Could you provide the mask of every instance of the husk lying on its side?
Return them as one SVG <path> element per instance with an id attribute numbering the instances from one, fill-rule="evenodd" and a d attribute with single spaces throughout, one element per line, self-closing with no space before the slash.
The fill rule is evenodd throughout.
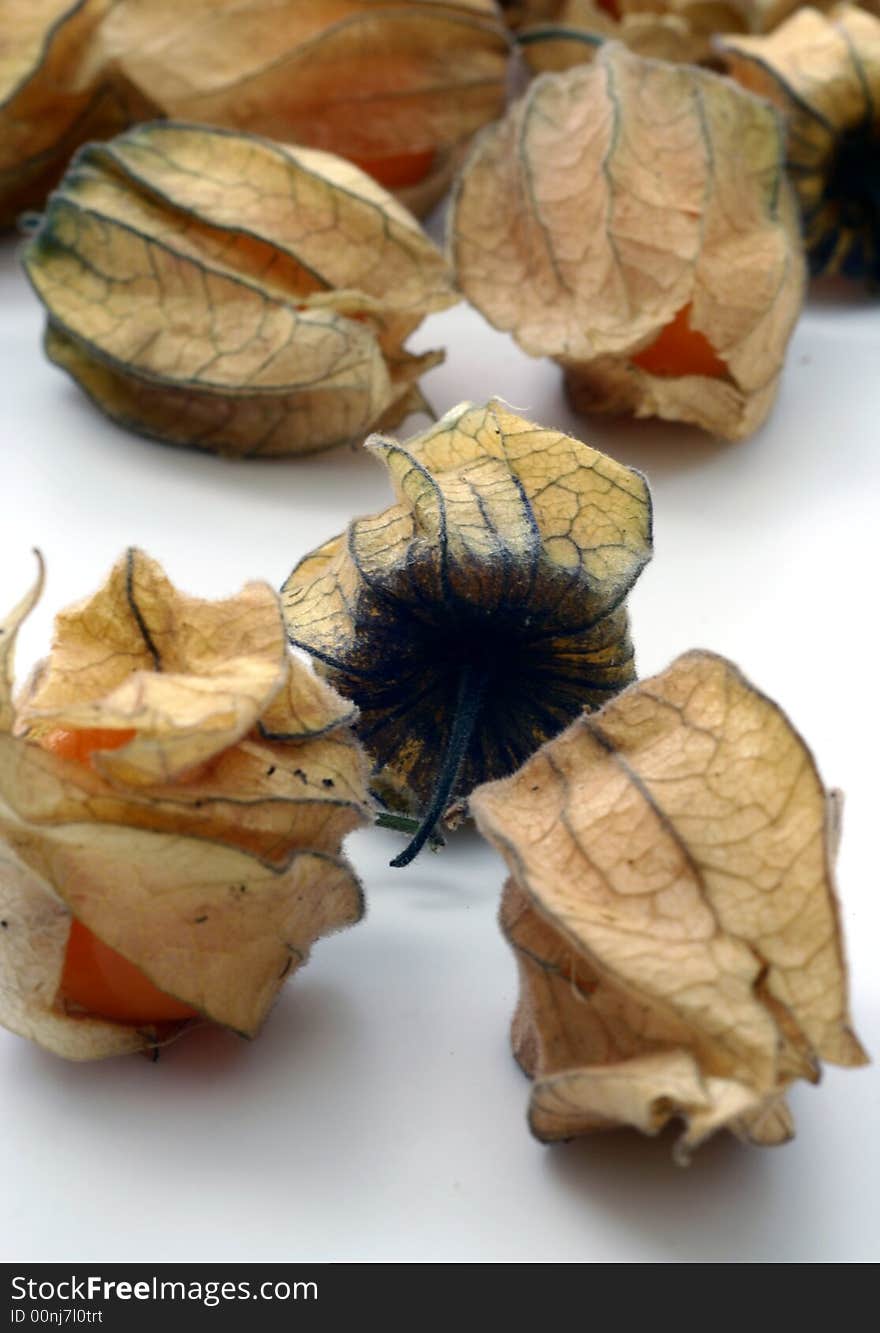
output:
<path id="1" fill-rule="evenodd" d="M 373 0 L 172 0 L 3 0 L 4 53 L 0 53 L 0 223 L 11 224 L 20 208 L 39 204 L 74 150 L 89 139 L 104 139 L 139 121 L 165 117 L 228 127 L 338 153 L 369 169 L 413 209 L 425 213 L 446 189 L 471 135 L 503 110 L 509 42 L 492 0 L 407 0 L 390 6 Z"/>
<path id="2" fill-rule="evenodd" d="M 228 454 L 264 457 L 308 452 L 358 440 L 373 426 L 398 421 L 423 405 L 417 376 L 443 358 L 441 353 L 410 354 L 402 343 L 428 313 L 458 300 L 441 256 L 410 215 L 366 175 L 336 157 L 225 131 L 159 122 L 135 129 L 105 145 L 92 144 L 77 154 L 24 253 L 25 268 L 48 314 L 47 351 L 114 421 L 167 442 Z"/>

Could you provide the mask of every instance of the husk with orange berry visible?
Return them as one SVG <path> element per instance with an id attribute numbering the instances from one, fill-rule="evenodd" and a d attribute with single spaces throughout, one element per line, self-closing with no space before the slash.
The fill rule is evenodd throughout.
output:
<path id="1" fill-rule="evenodd" d="M 553 357 L 562 366 L 570 399 L 578 411 L 653 416 L 691 423 L 733 440 L 753 433 L 771 410 L 804 291 L 804 265 L 796 205 L 785 176 L 783 135 L 772 108 L 708 70 L 639 58 L 619 43 L 606 43 L 592 64 L 537 78 L 504 120 L 480 136 L 458 184 L 450 224 L 450 249 L 462 291 L 497 328 L 511 332 L 525 352 Z"/>
<path id="2" fill-rule="evenodd" d="M 427 315 L 459 300 L 443 257 L 409 213 L 369 177 L 340 158 L 247 135 L 167 122 L 139 126 L 107 144 L 91 144 L 75 157 L 22 256 L 27 274 L 47 313 L 46 351 L 107 415 L 122 426 L 172 444 L 229 455 L 265 458 L 306 453 L 360 440 L 370 428 L 397 422 L 425 406 L 418 377 L 443 359 L 443 352 L 409 353 L 404 342 Z"/>
<path id="3" fill-rule="evenodd" d="M 193 0 L 183 5 L 173 0 L 3 0 L 3 49 L 0 53 L 0 225 L 12 224 L 19 209 L 39 206 L 74 150 L 90 139 L 104 139 L 138 122 L 162 116 L 250 132 L 343 155 L 397 193 L 405 205 L 422 214 L 446 191 L 471 136 L 503 111 L 510 41 L 492 0 L 406 0 L 393 6 L 368 0 Z"/>
<path id="4" fill-rule="evenodd" d="M 179 1031 L 186 1022 L 116 1021 L 86 1011 L 64 991 L 68 941 L 75 921 L 160 991 L 203 1018 L 250 1037 L 258 1031 L 285 977 L 302 965 L 317 937 L 357 921 L 363 909 L 360 887 L 339 850 L 344 835 L 367 819 L 364 760 L 349 728 L 354 710 L 287 652 L 277 597 L 263 584 L 249 584 L 236 597 L 213 603 L 177 593 L 154 561 L 133 550 L 116 566 L 100 592 L 59 616 L 52 652 L 12 701 L 12 661 L 16 632 L 39 594 L 39 585 L 5 622 L 0 640 L 0 889 L 3 895 L 0 971 L 0 1022 L 58 1054 L 79 1060 L 152 1047 Z M 90 756 L 78 761 L 64 737 L 85 736 Z"/>

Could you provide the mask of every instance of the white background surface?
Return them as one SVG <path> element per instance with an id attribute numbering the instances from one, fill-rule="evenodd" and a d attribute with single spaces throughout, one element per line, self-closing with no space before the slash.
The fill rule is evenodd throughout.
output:
<path id="1" fill-rule="evenodd" d="M 366 923 L 316 946 L 310 965 L 287 986 L 260 1039 L 251 1045 L 218 1031 L 198 1032 L 171 1047 L 156 1066 L 139 1057 L 72 1066 L 0 1031 L 3 1258 L 18 1261 L 344 1260 L 669 1261 L 866 1261 L 880 1258 L 879 1070 L 828 1071 L 821 1086 L 795 1090 L 796 1142 L 764 1151 L 720 1137 L 699 1151 L 689 1170 L 672 1165 L 669 1136 L 653 1142 L 623 1133 L 546 1149 L 531 1139 L 524 1120 L 528 1085 L 508 1054 L 507 1027 L 515 997 L 514 966 L 493 919 L 504 872 L 497 856 L 469 833 L 403 872 L 386 868 L 400 842 L 373 831 L 347 844 L 369 897 Z M 568 430 L 648 473 L 655 497 L 656 555 L 630 600 L 640 673 L 648 676 L 694 645 L 724 652 L 785 707 L 814 749 L 826 781 L 848 793 L 840 875 L 857 1029 L 874 1056 L 880 1051 L 880 910 L 877 745 L 880 307 L 834 288 L 815 297 L 794 338 L 780 398 L 769 424 L 750 442 L 726 446 L 685 427 L 575 419 L 566 407 L 554 365 L 529 359 L 464 305 L 427 321 L 412 347 L 447 346 L 447 364 L 426 377 L 425 388 L 439 412 L 461 400 L 503 396 L 533 419 Z M 0 250 L 0 603 L 9 608 L 32 580 L 34 544 L 48 557 L 45 600 L 20 637 L 19 675 L 46 651 L 53 611 L 93 590 L 126 544 L 143 545 L 190 593 L 224 597 L 255 576 L 279 585 L 300 556 L 358 514 L 386 507 L 390 495 L 381 466 L 356 449 L 277 463 L 230 463 L 137 439 L 106 422 L 40 351 L 41 315 L 7 242 Z"/>

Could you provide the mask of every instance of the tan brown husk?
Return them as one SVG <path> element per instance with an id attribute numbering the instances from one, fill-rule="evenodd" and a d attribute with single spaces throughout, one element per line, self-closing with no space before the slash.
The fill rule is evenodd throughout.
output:
<path id="1" fill-rule="evenodd" d="M 536 25 L 560 25 L 583 22 L 585 17 L 596 12 L 610 22 L 614 21 L 615 10 L 619 21 L 636 16 L 673 16 L 686 21 L 692 30 L 705 33 L 734 32 L 768 32 L 780 24 L 794 11 L 802 6 L 798 0 L 646 0 L 614 0 L 607 10 L 593 0 L 509 0 L 502 5 L 508 24 L 518 32 Z M 828 8 L 835 0 L 820 0 L 817 8 Z"/>
<path id="2" fill-rule="evenodd" d="M 619 40 L 638 55 L 677 62 L 717 64 L 718 59 L 713 40 L 716 35 L 731 33 L 762 33 L 770 31 L 798 7 L 797 0 L 647 0 L 616 0 L 606 7 L 595 0 L 538 0 L 517 6 L 514 17 L 518 44 L 529 67 L 535 72 L 558 71 L 591 61 L 601 41 Z"/>
<path id="3" fill-rule="evenodd" d="M 818 1082 L 821 1060 L 849 1067 L 866 1062 L 848 1015 L 846 972 L 833 870 L 839 832 L 840 798 L 825 791 L 808 748 L 779 708 L 751 686 L 731 663 L 704 652 L 691 652 L 654 678 L 633 686 L 595 715 L 585 715 L 505 781 L 478 788 L 469 804 L 480 829 L 502 854 L 511 873 L 502 908 L 502 925 L 517 955 L 522 993 L 513 1026 L 514 1053 L 534 1082 L 529 1108 L 532 1132 L 547 1141 L 626 1124 L 654 1135 L 673 1119 L 686 1122 L 678 1150 L 681 1157 L 721 1127 L 757 1144 L 783 1143 L 794 1131 L 784 1094 L 796 1078 Z"/>
<path id="4" fill-rule="evenodd" d="M 109 10 L 112 0 L 5 0 L 3 24 L 3 47 L 0 51 L 0 228 L 13 225 L 20 211 L 40 205 L 74 149 L 88 137 L 106 137 L 123 128 L 128 121 L 111 92 L 80 85 L 78 70 L 98 24 Z"/>
<path id="5" fill-rule="evenodd" d="M 734 440 L 751 434 L 765 419 L 775 399 L 788 341 L 802 305 L 804 269 L 795 202 L 784 178 L 782 133 L 772 108 L 707 70 L 643 60 L 617 43 L 603 44 L 593 64 L 536 79 L 504 121 L 481 135 L 459 183 L 450 224 L 450 247 L 462 291 L 498 329 L 509 330 L 527 353 L 552 356 L 563 367 L 571 400 L 580 412 L 633 413 L 689 422 Z M 691 326 L 722 362 L 722 373 L 656 374 L 634 363 L 685 310 Z"/>
<path id="6" fill-rule="evenodd" d="M 237 456 L 264 457 L 304 453 L 362 439 L 368 429 L 401 419 L 424 405 L 417 377 L 443 358 L 440 352 L 409 354 L 403 342 L 427 314 L 457 301 L 443 258 L 409 214 L 367 176 L 337 157 L 225 131 L 159 122 L 138 128 L 104 145 L 92 144 L 78 153 L 23 254 L 28 275 L 48 314 L 47 351 L 110 417 L 123 425 L 170 443 Z"/>
<path id="7" fill-rule="evenodd" d="M 237 597 L 212 603 L 177 593 L 154 561 L 134 550 L 114 568 L 105 588 L 58 617 L 52 652 L 13 704 L 11 662 L 16 632 L 34 599 L 27 599 L 4 624 L 0 729 L 0 885 L 4 898 L 0 964 L 0 1022 L 61 1055 L 79 1059 L 149 1047 L 186 1026 L 178 1023 L 140 1027 L 70 1010 L 58 990 L 71 923 L 74 918 L 142 971 L 159 989 L 241 1035 L 255 1036 L 285 977 L 303 963 L 317 937 L 357 921 L 364 910 L 359 885 L 339 851 L 344 835 L 368 819 L 363 756 L 349 729 L 354 710 L 287 652 L 276 596 L 263 584 L 248 584 Z M 87 763 L 61 757 L 40 744 L 58 730 L 136 733 L 122 748 L 99 748 Z"/>
<path id="8" fill-rule="evenodd" d="M 708 53 L 708 40 L 698 26 L 695 32 L 680 7 L 659 5 L 649 10 L 637 4 L 631 9 L 623 2 L 616 16 L 590 0 L 567 0 L 552 7 L 552 17 L 525 23 L 517 33 L 517 45 L 531 73 L 558 72 L 591 62 L 602 43 L 609 40 L 619 40 L 638 55 L 671 61 L 696 62 Z"/>
<path id="9" fill-rule="evenodd" d="M 802 8 L 768 37 L 726 37 L 719 45 L 734 78 L 748 88 L 769 99 L 780 109 L 786 123 L 788 168 L 800 205 L 811 272 L 816 276 L 840 273 L 880 289 L 880 20 L 856 5 L 840 4 L 825 15 L 810 7 Z"/>
<path id="10" fill-rule="evenodd" d="M 140 120 L 167 117 L 245 131 L 342 154 L 388 181 L 408 207 L 424 213 L 446 190 L 471 135 L 503 111 L 509 42 L 492 0 L 408 0 L 392 5 L 356 0 L 186 0 L 9 0 L 4 60 L 0 64 L 0 223 L 13 223 L 18 209 L 39 204 L 74 150 L 91 138 L 106 138 Z"/>
<path id="11" fill-rule="evenodd" d="M 428 806 L 451 741 L 466 676 L 480 701 L 450 801 L 488 778 L 509 772 L 585 707 L 595 708 L 635 678 L 625 598 L 651 554 L 651 505 L 645 478 L 577 440 L 523 419 L 499 401 L 480 406 L 461 404 L 424 433 L 402 444 L 378 436 L 367 444 L 388 469 L 398 501 L 380 514 L 360 519 L 298 563 L 282 591 L 284 615 L 292 642 L 312 654 L 331 683 L 360 708 L 358 731 L 382 778 L 382 795 L 388 803 L 422 814 Z"/>

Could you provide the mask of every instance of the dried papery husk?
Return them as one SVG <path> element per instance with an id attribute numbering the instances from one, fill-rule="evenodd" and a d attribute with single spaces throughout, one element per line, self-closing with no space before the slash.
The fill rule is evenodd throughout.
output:
<path id="1" fill-rule="evenodd" d="M 729 32 L 769 32 L 802 5 L 798 0 L 514 0 L 511 4 L 503 6 L 508 23 L 518 34 L 535 28 L 572 27 L 593 31 L 596 24 L 602 36 L 615 37 L 630 43 L 626 28 L 633 20 L 643 18 L 647 21 L 670 19 L 680 22 L 692 41 L 696 38 L 706 39 L 710 34 Z M 818 8 L 829 7 L 833 0 L 819 4 Z"/>
<path id="2" fill-rule="evenodd" d="M 291 641 L 311 653 L 329 681 L 360 708 L 358 730 L 378 773 L 384 801 L 422 816 L 429 809 L 463 709 L 477 706 L 447 803 L 487 778 L 509 772 L 585 707 L 596 707 L 635 678 L 625 598 L 651 554 L 651 505 L 645 478 L 575 439 L 527 421 L 498 401 L 481 406 L 459 405 L 423 434 L 402 444 L 377 436 L 367 444 L 388 469 L 398 501 L 380 514 L 360 519 L 298 563 L 281 594 Z"/>
<path id="3" fill-rule="evenodd" d="M 65 1058 L 80 1060 L 95 1059 L 147 1050 L 165 1034 L 84 1016 L 73 1019 L 56 1006 L 71 923 L 71 913 L 40 877 L 23 865 L 0 840 L 0 920 L 6 923 L 0 930 L 0 1022 L 4 1027 Z"/>
<path id="4" fill-rule="evenodd" d="M 546 1142 L 624 1124 L 653 1135 L 675 1118 L 685 1121 L 680 1157 L 721 1127 L 757 1144 L 781 1143 L 794 1132 L 784 1093 L 796 1078 L 818 1081 L 821 1061 L 853 1067 L 867 1060 L 848 1017 L 846 970 L 833 872 L 839 828 L 839 798 L 825 790 L 809 750 L 780 708 L 750 685 L 730 662 L 705 652 L 691 652 L 654 678 L 635 684 L 596 715 L 582 717 L 505 781 L 478 788 L 469 802 L 479 829 L 503 854 L 511 874 L 502 905 L 502 926 L 517 955 L 522 993 L 512 1029 L 515 1054 L 534 1082 L 529 1108 L 532 1131 Z"/>
<path id="5" fill-rule="evenodd" d="M 114 1023 L 70 1007 L 59 989 L 73 920 L 134 966 L 157 988 L 210 1020 L 250 1037 L 257 1032 L 284 978 L 304 962 L 317 937 L 356 922 L 364 910 L 359 884 L 339 852 L 343 836 L 369 819 L 364 758 L 349 729 L 354 709 L 287 653 L 277 599 L 265 585 L 250 584 L 235 598 L 211 604 L 176 592 L 153 560 L 134 550 L 114 568 L 104 589 L 58 618 L 51 657 L 37 669 L 14 705 L 11 696 L 11 660 L 15 635 L 37 594 L 27 598 L 6 622 L 0 640 L 5 653 L 0 721 L 0 887 L 4 896 L 0 965 L 0 1022 L 62 1055 L 85 1059 L 155 1045 L 182 1030 L 186 1023 Z M 87 763 L 64 757 L 51 743 L 57 735 L 101 737 Z"/>
<path id="6" fill-rule="evenodd" d="M 0 59 L 0 225 L 11 225 L 22 208 L 39 206 L 76 148 L 91 139 L 106 139 L 137 122 L 161 116 L 248 131 L 341 154 L 370 171 L 415 211 L 426 212 L 447 189 L 472 134 L 503 111 L 509 48 L 506 31 L 491 0 L 417 0 L 391 5 L 369 0 L 193 0 L 182 6 L 169 0 L 0 0 L 0 16 L 5 40 Z"/>
<path id="7" fill-rule="evenodd" d="M 784 177 L 782 131 L 772 108 L 707 70 L 641 59 L 618 43 L 605 43 L 591 65 L 537 78 L 504 120 L 482 135 L 459 182 L 450 221 L 450 248 L 462 291 L 496 327 L 511 332 L 526 352 L 554 357 L 564 369 L 570 399 L 578 411 L 636 414 L 689 422 L 733 440 L 749 435 L 764 421 L 775 399 L 787 344 L 803 302 L 804 271 L 796 204 Z M 638 364 L 683 319 L 709 366 L 662 374 Z"/>
<path id="8" fill-rule="evenodd" d="M 708 37 L 699 30 L 694 31 L 681 7 L 658 4 L 648 9 L 638 4 L 594 3 L 590 0 L 568 0 L 555 6 L 542 6 L 548 12 L 542 20 L 522 23 L 517 35 L 518 48 L 532 73 L 560 72 L 592 61 L 600 45 L 607 40 L 619 40 L 638 55 L 670 61 L 695 62 L 709 54 Z M 721 31 L 729 31 L 731 24 L 721 24 Z"/>
<path id="9" fill-rule="evenodd" d="M 351 870 L 339 860 L 312 852 L 296 853 L 285 868 L 264 865 L 255 858 L 207 841 L 96 824 L 24 829 L 0 815 L 0 832 L 6 845 L 37 877 L 44 893 L 61 899 L 73 917 L 124 958 L 132 962 L 159 990 L 196 1009 L 203 1017 L 248 1038 L 256 1035 L 278 993 L 281 982 L 306 961 L 312 944 L 321 936 L 357 922 L 363 914 L 362 896 Z M 152 1024 L 140 1040 L 147 1047 L 161 1035 Z M 26 1034 L 39 1041 L 38 1015 L 30 1014 L 35 1030 Z M 126 882 L 125 893 L 118 892 L 122 876 Z M 76 1026 L 81 1019 L 71 1013 L 70 1022 Z M 60 973 L 58 952 L 52 961 Z"/>
<path id="10" fill-rule="evenodd" d="M 0 227 L 12 226 L 21 210 L 38 206 L 59 176 L 72 151 L 87 138 L 111 135 L 128 124 L 128 116 L 111 89 L 93 86 L 79 74 L 97 26 L 111 8 L 111 0 L 0 0 L 0 217 Z"/>
<path id="11" fill-rule="evenodd" d="M 880 19 L 863 8 L 846 4 L 836 6 L 826 15 L 811 7 L 803 8 L 766 37 L 725 37 L 719 45 L 734 78 L 746 87 L 768 98 L 781 110 L 787 129 L 788 168 L 800 205 L 811 273 L 817 275 L 841 273 L 880 286 Z"/>
<path id="12" fill-rule="evenodd" d="M 15 706 L 17 735 L 38 739 L 55 728 L 136 733 L 123 747 L 98 753 L 97 768 L 109 779 L 127 787 L 147 787 L 159 780 L 173 782 L 245 737 L 286 682 L 288 661 L 275 593 L 264 583 L 250 583 L 235 597 L 213 603 L 177 591 L 154 560 L 132 548 L 113 568 L 105 585 L 97 593 L 57 615 L 51 654 L 35 670 Z"/>
<path id="13" fill-rule="evenodd" d="M 397 421 L 424 406 L 417 377 L 442 359 L 442 353 L 409 354 L 402 343 L 427 314 L 457 301 L 443 258 L 409 214 L 361 171 L 330 155 L 220 130 L 158 122 L 78 152 L 23 255 L 28 275 L 48 314 L 47 351 L 114 421 L 165 442 L 238 456 L 265 457 L 309 452 L 360 439 L 371 427 Z"/>
<path id="14" fill-rule="evenodd" d="M 185 7 L 171 0 L 120 0 L 96 34 L 88 74 L 96 83 L 108 77 L 150 99 L 162 115 L 251 132 L 340 154 L 371 171 L 415 211 L 424 212 L 445 192 L 469 138 L 504 109 L 509 40 L 492 0 L 408 0 L 393 5 L 370 0 L 192 0 Z"/>

